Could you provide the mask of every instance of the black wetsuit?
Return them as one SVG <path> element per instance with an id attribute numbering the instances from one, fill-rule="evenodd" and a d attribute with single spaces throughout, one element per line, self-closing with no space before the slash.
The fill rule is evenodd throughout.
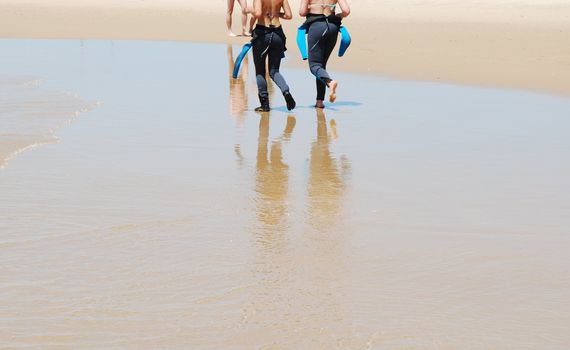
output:
<path id="1" fill-rule="evenodd" d="M 328 16 L 322 15 L 308 14 L 305 24 L 308 28 L 308 56 L 311 73 L 316 76 L 317 94 L 317 100 L 324 100 L 325 96 L 326 84 L 332 80 L 326 70 L 326 66 L 329 58 L 332 53 L 337 42 L 339 32 L 341 24 L 341 19 L 334 15 Z"/>
<path id="2" fill-rule="evenodd" d="M 266 77 L 266 58 L 268 58 L 269 70 L 269 75 L 279 88 L 284 93 L 289 91 L 289 87 L 283 77 L 279 72 L 280 64 L 286 50 L 286 37 L 281 27 L 268 27 L 261 25 L 257 25 L 253 32 L 252 45 L 256 74 L 256 80 L 260 97 L 268 97 L 268 91 Z"/>

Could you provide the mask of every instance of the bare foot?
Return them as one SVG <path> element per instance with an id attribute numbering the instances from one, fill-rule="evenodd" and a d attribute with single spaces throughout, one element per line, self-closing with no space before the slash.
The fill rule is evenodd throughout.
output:
<path id="1" fill-rule="evenodd" d="M 324 105 L 324 101 L 322 100 L 317 100 L 315 106 L 315 108 L 321 108 L 321 109 L 325 107 Z"/>
<path id="2" fill-rule="evenodd" d="M 251 37 L 252 35 L 252 33 L 247 31 L 244 31 L 242 34 L 242 36 Z"/>
<path id="3" fill-rule="evenodd" d="M 237 35 L 231 31 L 229 31 L 228 34 L 229 37 L 237 37 Z"/>
<path id="4" fill-rule="evenodd" d="M 338 82 L 333 80 L 329 82 L 328 86 L 330 89 L 329 101 L 332 103 L 334 103 L 335 102 L 337 97 L 336 94 L 336 90 L 338 86 Z"/>

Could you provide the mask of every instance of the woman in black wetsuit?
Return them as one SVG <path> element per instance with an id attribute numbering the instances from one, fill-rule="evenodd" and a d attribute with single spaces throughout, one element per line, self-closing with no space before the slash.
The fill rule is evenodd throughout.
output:
<path id="1" fill-rule="evenodd" d="M 329 58 L 336 44 L 342 19 L 350 14 L 350 9 L 347 0 L 301 0 L 300 15 L 307 18 L 306 22 L 308 37 L 308 56 L 311 73 L 316 77 L 317 91 L 316 108 L 324 108 L 324 101 L 326 88 L 330 88 L 329 102 L 335 102 L 338 82 L 332 79 L 326 70 L 326 66 Z M 340 6 L 341 12 L 336 13 L 336 6 Z"/>
<path id="2" fill-rule="evenodd" d="M 286 38 L 281 26 L 280 19 L 292 19 L 292 13 L 288 0 L 254 0 L 254 13 L 258 21 L 253 33 L 252 45 L 256 74 L 259 97 L 261 105 L 254 110 L 261 112 L 266 112 L 270 110 L 266 76 L 266 61 L 268 58 L 269 73 L 270 77 L 280 89 L 283 94 L 286 101 L 288 110 L 292 110 L 296 105 L 294 100 L 289 90 L 289 87 L 280 72 L 280 64 L 286 50 L 285 44 Z"/>

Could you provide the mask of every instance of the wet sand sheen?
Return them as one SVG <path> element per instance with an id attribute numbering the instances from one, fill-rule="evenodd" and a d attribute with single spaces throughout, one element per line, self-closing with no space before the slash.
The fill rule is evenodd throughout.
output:
<path id="1" fill-rule="evenodd" d="M 26 77 L 0 77 L 0 118 L 2 122 L 0 129 L 0 168 L 4 167 L 11 158 L 28 149 L 44 144 L 57 142 L 56 133 L 64 124 L 68 123 L 80 114 L 94 108 L 95 104 L 86 102 L 68 93 L 53 91 L 41 90 L 39 79 Z"/>
<path id="2" fill-rule="evenodd" d="M 257 95 L 250 71 L 228 85 L 229 56 L 238 49 L 224 46 L 149 42 L 0 42 L 13 58 L 0 58 L 1 65 L 12 72 L 44 77 L 46 89 L 74 91 L 87 100 L 103 101 L 102 105 L 58 132 L 61 142 L 24 153 L 0 171 L 0 301 L 0 348 L 247 349 L 254 348 L 309 349 L 510 349 L 563 348 L 570 343 L 566 330 L 570 315 L 567 247 L 570 182 L 568 127 L 570 100 L 533 93 L 381 79 L 349 74 L 334 74 L 342 82 L 339 103 L 320 112 L 310 108 L 315 84 L 305 70 L 283 71 L 302 107 L 293 114 L 286 113 L 280 94 L 272 92 L 273 112 L 260 116 L 251 111 Z M 207 90 L 201 81 L 216 81 L 220 89 Z"/>

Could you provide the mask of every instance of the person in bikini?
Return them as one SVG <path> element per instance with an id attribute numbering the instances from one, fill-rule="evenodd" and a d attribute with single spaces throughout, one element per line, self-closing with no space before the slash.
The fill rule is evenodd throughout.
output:
<path id="1" fill-rule="evenodd" d="M 324 103 L 326 88 L 330 89 L 329 101 L 332 103 L 336 101 L 337 95 L 338 81 L 332 79 L 326 69 L 328 60 L 336 44 L 342 20 L 350 14 L 350 9 L 347 0 L 301 0 L 300 15 L 307 18 L 305 25 L 307 26 L 308 40 L 308 58 L 311 73 L 316 77 L 317 93 L 316 103 L 315 107 L 320 108 L 324 108 Z M 341 10 L 338 14 L 336 10 L 337 4 Z"/>
<path id="2" fill-rule="evenodd" d="M 280 19 L 291 20 L 292 14 L 288 0 L 254 0 L 254 14 L 257 19 L 257 24 L 253 32 L 252 45 L 259 99 L 261 105 L 255 109 L 258 112 L 266 112 L 270 110 L 268 88 L 266 78 L 266 61 L 268 61 L 269 75 L 282 92 L 286 102 L 288 111 L 294 109 L 296 105 L 295 101 L 290 93 L 290 89 L 280 71 L 280 63 L 285 54 L 286 48 L 286 37 L 281 26 Z"/>

